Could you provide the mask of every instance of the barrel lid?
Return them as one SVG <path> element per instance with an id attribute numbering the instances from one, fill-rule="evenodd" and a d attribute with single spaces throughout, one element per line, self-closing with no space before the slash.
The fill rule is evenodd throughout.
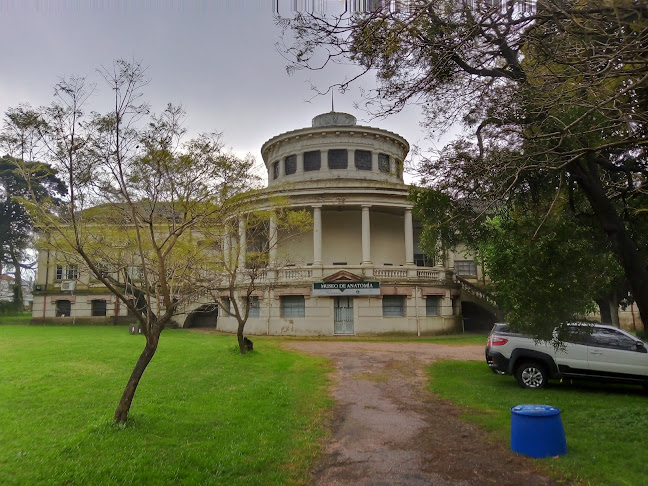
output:
<path id="1" fill-rule="evenodd" d="M 547 405 L 529 404 L 525 404 L 521 405 L 518 405 L 511 408 L 511 412 L 519 415 L 532 416 L 551 416 L 560 414 L 561 410 L 555 407 Z"/>

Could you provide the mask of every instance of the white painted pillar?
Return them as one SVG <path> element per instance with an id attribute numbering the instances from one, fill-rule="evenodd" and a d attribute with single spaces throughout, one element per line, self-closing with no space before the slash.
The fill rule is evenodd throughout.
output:
<path id="1" fill-rule="evenodd" d="M 231 264 L 231 239 L 229 231 L 229 227 L 226 227 L 226 232 L 223 236 L 223 260 L 228 268 Z"/>
<path id="2" fill-rule="evenodd" d="M 246 223 L 244 218 L 239 219 L 239 256 L 238 265 L 239 269 L 245 269 L 246 265 L 246 254 L 247 250 L 246 233 Z"/>
<path id="3" fill-rule="evenodd" d="M 316 205 L 318 206 L 313 206 L 313 266 L 322 266 L 322 226 L 321 205 Z"/>
<path id="4" fill-rule="evenodd" d="M 404 219 L 405 255 L 406 265 L 414 265 L 413 240 L 413 224 L 412 209 L 406 209 L 405 212 Z"/>
<path id="5" fill-rule="evenodd" d="M 370 205 L 362 205 L 362 265 L 371 265 L 371 250 L 370 217 Z"/>
<path id="6" fill-rule="evenodd" d="M 270 218 L 269 225 L 269 264 L 272 269 L 276 266 L 277 256 L 277 246 L 278 242 L 277 225 L 276 215 L 273 214 Z"/>

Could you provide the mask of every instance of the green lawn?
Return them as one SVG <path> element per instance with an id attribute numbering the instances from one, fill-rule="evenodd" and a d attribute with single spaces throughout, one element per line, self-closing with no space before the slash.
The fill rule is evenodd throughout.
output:
<path id="1" fill-rule="evenodd" d="M 255 351 L 244 356 L 238 354 L 234 337 L 196 334 L 178 330 L 164 331 L 157 354 L 142 379 L 131 410 L 131 420 L 123 427 L 112 425 L 112 415 L 145 338 L 129 335 L 127 327 L 63 327 L 0 325 L 0 485 L 50 485 L 259 484 L 302 484 L 307 482 L 307 473 L 325 435 L 324 422 L 331 404 L 327 391 L 327 361 L 284 351 L 272 340 L 255 340 Z"/>
<path id="2" fill-rule="evenodd" d="M 0 324 L 14 325 L 18 324 L 21 325 L 25 325 L 29 324 L 32 318 L 32 314 L 29 312 L 24 312 L 24 313 L 12 315 L 0 315 Z"/>
<path id="3" fill-rule="evenodd" d="M 568 454 L 557 459 L 539 459 L 541 464 L 569 479 L 592 485 L 648 485 L 646 473 L 646 459 L 648 452 L 648 396 L 640 387 L 578 383 L 573 384 L 553 382 L 544 390 L 525 390 L 518 387 L 513 377 L 492 374 L 484 362 L 439 362 L 429 368 L 431 378 L 430 389 L 464 408 L 463 417 L 488 429 L 497 438 L 510 444 L 510 407 L 520 404 L 546 404 L 560 408 L 568 446 Z"/>

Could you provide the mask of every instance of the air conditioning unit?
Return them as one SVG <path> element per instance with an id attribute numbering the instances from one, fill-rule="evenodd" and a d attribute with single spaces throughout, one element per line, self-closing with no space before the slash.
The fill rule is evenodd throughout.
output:
<path id="1" fill-rule="evenodd" d="M 76 281 L 66 281 L 61 283 L 61 291 L 73 291 L 75 288 Z"/>

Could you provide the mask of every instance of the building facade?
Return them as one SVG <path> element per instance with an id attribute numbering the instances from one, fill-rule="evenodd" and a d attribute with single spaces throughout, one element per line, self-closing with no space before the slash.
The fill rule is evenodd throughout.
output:
<path id="1" fill-rule="evenodd" d="M 371 127 L 357 125 L 355 117 L 345 113 L 331 112 L 314 117 L 312 126 L 277 135 L 264 144 L 261 151 L 268 174 L 268 192 L 287 198 L 290 209 L 310 211 L 313 223 L 310 230 L 274 245 L 271 241 L 268 272 L 258 284 L 253 296 L 251 314 L 245 328 L 248 334 L 290 335 L 363 335 L 401 333 L 418 335 L 456 332 L 464 329 L 461 296 L 469 294 L 482 305 L 487 296 L 477 296 L 469 282 L 482 278 L 480 270 L 470 258 L 451 253 L 443 262 L 431 262 L 418 246 L 419 233 L 408 198 L 409 188 L 403 181 L 403 163 L 409 150 L 408 141 L 393 132 Z M 221 310 L 219 317 L 208 305 L 201 308 L 222 331 L 235 332 L 238 321 Z M 209 317 L 189 313 L 184 326 L 209 322 Z M 245 227 L 240 227 L 235 239 L 245 241 Z M 467 279 L 462 287 L 455 277 L 457 272 Z"/>
<path id="2" fill-rule="evenodd" d="M 407 141 L 396 133 L 377 128 L 357 125 L 355 117 L 345 113 L 331 112 L 314 117 L 312 126 L 280 134 L 267 141 L 261 149 L 268 176 L 267 197 L 280 195 L 290 209 L 308 211 L 312 217 L 312 228 L 289 238 L 282 238 L 270 228 L 269 263 L 255 285 L 246 329 L 246 334 L 291 335 L 364 335 L 398 333 L 420 335 L 462 331 L 468 323 L 465 316 L 475 304 L 480 320 L 484 317 L 486 297 L 470 284 L 482 278 L 480 270 L 469 257 L 449 253 L 443 261 L 431 262 L 418 247 L 419 232 L 408 196 L 409 188 L 403 181 L 403 163 L 410 149 Z M 40 255 L 33 310 L 34 318 L 108 318 L 127 315 L 127 310 L 91 278 L 52 260 L 51 255 Z M 226 332 L 236 332 L 237 320 L 207 299 L 184 307 L 176 320 L 180 327 L 211 326 Z M 245 225 L 223 244 L 226 252 L 235 243 L 247 248 Z M 273 209 L 261 196 L 259 209 Z"/>

